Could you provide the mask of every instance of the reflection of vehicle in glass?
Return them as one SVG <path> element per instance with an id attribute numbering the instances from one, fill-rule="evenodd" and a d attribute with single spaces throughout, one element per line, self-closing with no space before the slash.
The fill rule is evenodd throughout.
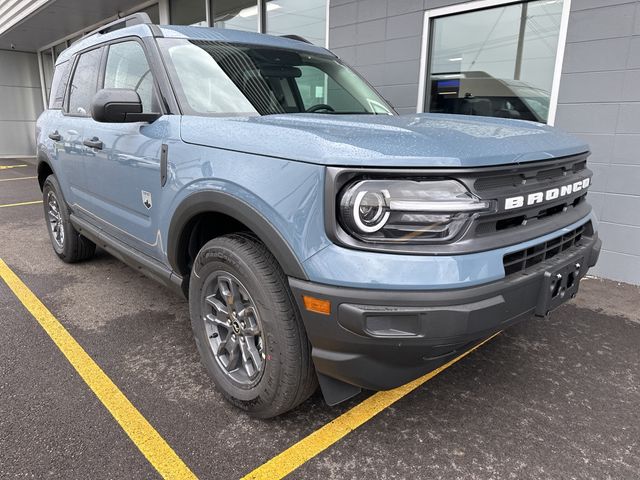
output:
<path id="1" fill-rule="evenodd" d="M 146 16 L 135 15 L 105 27 L 68 48 L 57 59 L 50 106 L 37 120 L 38 172 L 52 245 L 58 256 L 69 263 L 90 258 L 97 244 L 155 279 L 187 295 L 195 340 L 204 364 L 217 387 L 231 403 L 257 416 L 268 417 L 287 411 L 305 400 L 319 384 L 326 400 L 333 405 L 365 389 L 381 390 L 395 387 L 441 365 L 484 338 L 534 314 L 543 316 L 575 294 L 580 280 L 597 260 L 600 244 L 586 194 L 592 176 L 586 165 L 587 145 L 546 125 L 512 120 L 449 115 L 397 115 L 379 94 L 328 51 L 301 41 L 230 30 L 149 25 Z"/>
<path id="2" fill-rule="evenodd" d="M 431 75 L 430 112 L 488 116 L 546 122 L 549 108 L 549 92 L 533 87 L 522 81 L 495 78 L 485 72 L 477 71 L 469 71 L 457 73 L 440 73 Z"/>

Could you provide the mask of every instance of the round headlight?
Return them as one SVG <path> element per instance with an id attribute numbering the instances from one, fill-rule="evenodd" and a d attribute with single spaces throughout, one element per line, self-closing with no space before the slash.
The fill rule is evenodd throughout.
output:
<path id="1" fill-rule="evenodd" d="M 359 229 L 365 232 L 375 232 L 384 226 L 389 216 L 389 212 L 386 211 L 385 192 L 388 199 L 388 192 L 361 191 L 357 195 L 354 204 L 354 220 Z"/>
<path id="2" fill-rule="evenodd" d="M 353 229 L 362 233 L 373 233 L 383 228 L 389 218 L 390 214 L 388 207 L 389 192 L 386 190 L 365 190 L 351 189 L 343 197 L 341 203 L 342 217 L 349 225 Z"/>

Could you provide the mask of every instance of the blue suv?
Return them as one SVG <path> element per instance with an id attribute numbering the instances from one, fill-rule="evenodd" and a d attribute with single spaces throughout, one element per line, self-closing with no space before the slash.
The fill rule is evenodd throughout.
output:
<path id="1" fill-rule="evenodd" d="M 195 340 L 204 365 L 218 388 L 231 403 L 257 417 L 272 417 L 295 407 L 312 394 L 319 385 L 328 404 L 339 403 L 365 389 L 391 389 L 441 365 L 489 335 L 533 315 L 542 316 L 576 294 L 579 281 L 596 262 L 600 249 L 595 218 L 586 199 L 592 174 L 587 167 L 588 146 L 546 125 L 512 119 L 436 114 L 399 115 L 371 86 L 330 52 L 294 37 L 287 38 L 211 28 L 151 25 L 147 16 L 138 14 L 110 24 L 76 42 L 57 59 L 50 104 L 37 123 L 38 176 L 53 249 L 64 262 L 87 260 L 97 246 L 187 297 Z"/>

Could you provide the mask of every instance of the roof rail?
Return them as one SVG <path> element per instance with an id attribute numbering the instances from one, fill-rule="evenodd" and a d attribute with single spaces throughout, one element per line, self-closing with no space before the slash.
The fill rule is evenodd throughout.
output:
<path id="1" fill-rule="evenodd" d="M 85 35 L 84 38 L 97 34 L 103 34 L 123 28 L 135 25 L 146 24 L 150 24 L 152 23 L 147 13 L 142 12 L 138 12 L 116 20 L 100 27 Z"/>
<path id="2" fill-rule="evenodd" d="M 286 35 L 281 35 L 282 38 L 285 38 L 303 42 L 308 44 L 312 44 L 312 42 L 305 38 L 301 36 L 293 34 L 288 34 Z"/>

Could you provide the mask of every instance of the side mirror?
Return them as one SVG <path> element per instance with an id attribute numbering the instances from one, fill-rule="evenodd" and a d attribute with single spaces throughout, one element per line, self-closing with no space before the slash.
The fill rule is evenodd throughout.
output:
<path id="1" fill-rule="evenodd" d="M 162 115 L 159 113 L 143 113 L 143 107 L 139 96 L 136 91 L 128 89 L 101 89 L 94 95 L 91 108 L 92 117 L 96 122 L 117 123 L 144 122 L 151 123 Z"/>

